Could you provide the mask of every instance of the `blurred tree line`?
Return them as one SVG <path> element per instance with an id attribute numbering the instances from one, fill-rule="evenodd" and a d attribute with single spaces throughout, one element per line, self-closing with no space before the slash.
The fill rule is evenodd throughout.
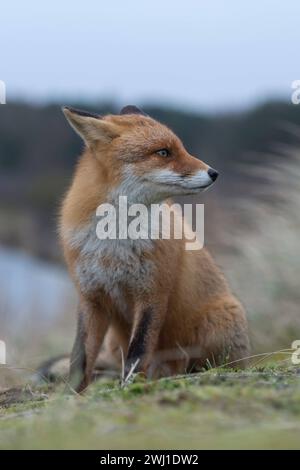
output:
<path id="1" fill-rule="evenodd" d="M 32 106 L 21 102 L 0 106 L 0 242 L 24 247 L 36 254 L 57 258 L 58 254 L 56 239 L 56 223 L 57 213 L 62 196 L 70 181 L 74 166 L 83 147 L 81 140 L 68 125 L 58 104 L 51 104 L 43 106 Z M 215 193 L 223 199 L 254 193 L 259 184 L 259 177 L 255 185 L 248 183 L 245 168 L 257 167 L 271 155 L 281 152 L 285 145 L 295 145 L 298 139 L 300 120 L 300 106 L 279 102 L 267 102 L 247 111 L 214 115 L 186 112 L 173 108 L 145 106 L 144 110 L 150 115 L 171 127 L 181 138 L 189 152 L 215 167 L 221 174 Z M 114 104 L 100 104 L 96 106 L 85 103 L 72 103 L 72 106 L 104 114 L 108 112 L 115 113 L 119 111 Z"/>

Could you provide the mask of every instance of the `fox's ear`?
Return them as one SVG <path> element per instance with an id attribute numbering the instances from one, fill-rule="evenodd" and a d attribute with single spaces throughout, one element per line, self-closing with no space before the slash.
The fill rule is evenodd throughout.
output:
<path id="1" fill-rule="evenodd" d="M 81 110 L 69 107 L 63 107 L 62 110 L 66 118 L 70 124 L 74 129 L 83 139 L 87 145 L 91 145 L 93 142 L 100 141 L 108 143 L 113 139 L 119 135 L 118 129 L 115 124 L 105 120 L 99 115 Z"/>
<path id="2" fill-rule="evenodd" d="M 128 114 L 136 114 L 140 115 L 147 116 L 147 114 L 137 107 L 133 105 L 128 105 L 124 107 L 123 107 L 121 111 L 120 112 L 121 115 Z"/>

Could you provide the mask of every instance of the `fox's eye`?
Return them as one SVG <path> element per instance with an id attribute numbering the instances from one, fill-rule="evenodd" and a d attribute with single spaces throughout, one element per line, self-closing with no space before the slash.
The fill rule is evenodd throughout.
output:
<path id="1" fill-rule="evenodd" d="M 170 155 L 170 153 L 168 149 L 164 148 L 165 149 L 161 149 L 155 152 L 157 153 L 157 154 L 163 157 L 166 157 Z"/>

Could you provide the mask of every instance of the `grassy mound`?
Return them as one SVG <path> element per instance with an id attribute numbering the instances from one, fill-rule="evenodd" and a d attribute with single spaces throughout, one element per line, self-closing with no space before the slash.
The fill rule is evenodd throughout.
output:
<path id="1" fill-rule="evenodd" d="M 0 448 L 12 449 L 165 449 L 205 449 L 300 448 L 300 369 L 296 366 L 271 365 L 241 372 L 214 369 L 192 376 L 163 379 L 156 382 L 146 382 L 138 379 L 123 390 L 116 381 L 102 379 L 91 386 L 84 396 L 64 396 L 61 387 L 45 386 L 33 389 L 28 386 L 22 389 L 11 389 L 0 394 Z"/>

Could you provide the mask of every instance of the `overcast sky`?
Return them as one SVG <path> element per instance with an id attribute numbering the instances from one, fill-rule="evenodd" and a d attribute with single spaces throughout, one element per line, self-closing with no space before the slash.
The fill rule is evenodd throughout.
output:
<path id="1" fill-rule="evenodd" d="M 291 81 L 300 78 L 300 0 L 163 0 L 108 0 L 53 0 L 46 2 L 31 0 L 22 1 L 10 0 L 0 4 L 0 79 L 6 81 L 7 101 L 19 97 L 29 100 L 67 99 L 116 99 L 122 103 L 164 103 L 209 110 L 243 107 L 269 97 L 279 96 L 289 100 L 291 92 Z"/>

